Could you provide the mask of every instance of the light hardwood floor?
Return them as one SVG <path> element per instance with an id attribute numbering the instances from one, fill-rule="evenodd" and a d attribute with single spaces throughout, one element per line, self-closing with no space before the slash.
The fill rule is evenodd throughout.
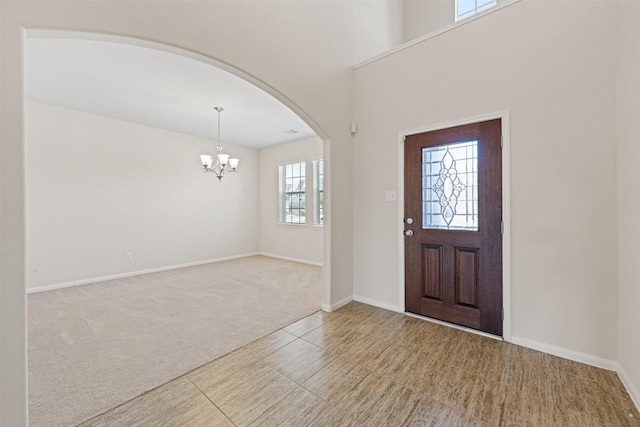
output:
<path id="1" fill-rule="evenodd" d="M 82 424 L 89 426 L 402 426 L 622 426 L 640 427 L 640 415 L 615 373 L 426 321 L 353 302 L 333 313 L 319 312 L 273 333 Z"/>

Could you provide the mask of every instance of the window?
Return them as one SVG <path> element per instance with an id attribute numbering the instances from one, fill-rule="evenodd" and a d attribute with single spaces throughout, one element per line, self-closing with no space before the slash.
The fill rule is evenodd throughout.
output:
<path id="1" fill-rule="evenodd" d="M 324 215 L 323 212 L 323 188 L 324 186 L 323 159 L 313 160 L 313 176 L 314 198 L 314 226 L 323 226 Z"/>
<path id="2" fill-rule="evenodd" d="M 456 21 L 462 20 L 483 11 L 496 5 L 498 1 L 494 0 L 456 0 Z"/>
<path id="3" fill-rule="evenodd" d="M 477 141 L 469 141 L 431 147 L 422 149 L 422 179 L 423 229 L 438 229 L 478 231 L 478 145 Z"/>
<path id="4" fill-rule="evenodd" d="M 304 161 L 279 165 L 280 187 L 280 222 L 284 224 L 305 224 L 305 188 L 306 174 L 305 169 L 306 163 Z"/>

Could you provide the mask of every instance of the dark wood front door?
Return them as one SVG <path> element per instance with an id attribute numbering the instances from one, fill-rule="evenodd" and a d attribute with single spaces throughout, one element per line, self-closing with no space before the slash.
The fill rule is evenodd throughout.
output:
<path id="1" fill-rule="evenodd" d="M 502 336 L 502 208 L 501 119 L 487 121 L 413 135 L 405 137 L 405 299 L 406 311 L 469 327 Z"/>

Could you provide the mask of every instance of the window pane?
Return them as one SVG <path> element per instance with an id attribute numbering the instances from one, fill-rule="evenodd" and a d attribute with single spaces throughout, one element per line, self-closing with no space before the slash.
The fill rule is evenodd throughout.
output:
<path id="1" fill-rule="evenodd" d="M 489 2 L 478 6 L 476 10 L 476 13 L 478 13 L 487 9 L 495 5 L 495 2 Z"/>
<path id="2" fill-rule="evenodd" d="M 458 16 L 460 16 L 468 13 L 475 10 L 476 6 L 475 0 L 458 0 Z"/>
<path id="3" fill-rule="evenodd" d="M 313 168 L 314 174 L 313 178 L 314 194 L 314 209 L 313 213 L 314 219 L 314 225 L 319 226 L 323 225 L 324 216 L 323 213 L 323 189 L 324 185 L 323 183 L 324 179 L 323 168 L 323 159 L 313 160 Z"/>
<path id="4" fill-rule="evenodd" d="M 460 20 L 471 16 L 494 6 L 497 4 L 497 0 L 457 0 L 457 13 L 456 20 Z"/>
<path id="5" fill-rule="evenodd" d="M 297 162 L 280 166 L 281 180 L 281 185 L 280 192 L 281 196 L 280 211 L 280 221 L 284 223 L 301 224 L 305 224 L 305 162 Z"/>
<path id="6" fill-rule="evenodd" d="M 477 168 L 477 140 L 422 149 L 422 161 L 423 229 L 440 229 L 478 231 Z"/>

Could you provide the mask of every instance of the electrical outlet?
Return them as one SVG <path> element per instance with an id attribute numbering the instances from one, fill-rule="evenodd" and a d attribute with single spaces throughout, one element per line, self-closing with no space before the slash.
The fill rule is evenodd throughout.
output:
<path id="1" fill-rule="evenodd" d="M 389 202 L 395 202 L 396 200 L 396 191 L 387 191 L 386 194 L 386 201 Z"/>
<path id="2" fill-rule="evenodd" d="M 132 259 L 132 252 L 125 252 L 125 261 L 131 261 Z"/>

